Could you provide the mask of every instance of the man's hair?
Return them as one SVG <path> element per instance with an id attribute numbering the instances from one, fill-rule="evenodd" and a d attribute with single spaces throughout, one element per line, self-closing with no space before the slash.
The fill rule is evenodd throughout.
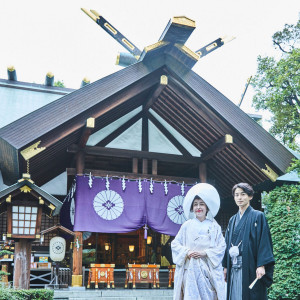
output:
<path id="1" fill-rule="evenodd" d="M 234 196 L 235 191 L 237 188 L 241 188 L 248 196 L 252 196 L 254 195 L 254 191 L 252 187 L 252 186 L 247 183 L 239 183 L 235 185 L 234 186 L 232 189 L 232 195 Z"/>
<path id="2" fill-rule="evenodd" d="M 207 213 L 209 210 L 209 209 L 207 205 L 203 199 L 202 199 L 197 195 L 196 195 L 193 200 L 191 204 L 190 211 L 191 212 L 193 212 L 193 207 L 195 199 L 196 200 L 203 200 L 207 209 Z"/>

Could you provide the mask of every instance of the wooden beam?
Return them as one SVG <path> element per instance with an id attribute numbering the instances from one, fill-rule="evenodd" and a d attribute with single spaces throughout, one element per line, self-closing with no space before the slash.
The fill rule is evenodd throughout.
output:
<path id="1" fill-rule="evenodd" d="M 154 116 L 149 113 L 148 116 L 150 121 L 164 134 L 167 138 L 182 154 L 187 157 L 192 157 L 192 156 L 177 139 L 161 124 Z"/>
<path id="2" fill-rule="evenodd" d="M 202 183 L 206 183 L 207 181 L 207 165 L 204 161 L 203 163 L 200 163 L 199 166 L 199 174 L 200 182 Z"/>
<path id="3" fill-rule="evenodd" d="M 131 150 L 119 149 L 103 147 L 92 146 L 88 146 L 83 150 L 86 155 L 105 156 L 109 157 L 132 158 L 140 158 L 155 159 L 159 161 L 171 162 L 178 163 L 183 163 L 192 164 L 199 163 L 203 160 L 199 157 L 195 157 L 193 156 L 188 158 L 180 155 L 169 154 L 152 152 L 141 151 Z M 77 145 L 74 144 L 67 148 L 67 153 L 76 153 L 80 150 Z"/>
<path id="4" fill-rule="evenodd" d="M 109 176 L 113 176 L 122 178 L 124 176 L 129 179 L 135 179 L 139 178 L 144 179 L 151 179 L 158 181 L 162 181 L 166 180 L 172 182 L 180 182 L 184 181 L 186 183 L 190 184 L 194 184 L 200 180 L 197 178 L 182 177 L 170 176 L 159 175 L 149 174 L 131 173 L 125 172 L 119 172 L 103 170 L 99 170 L 85 169 L 83 174 L 87 174 L 91 173 L 94 176 L 104 177 L 108 175 Z M 67 175 L 74 176 L 76 175 L 76 169 L 74 168 L 67 168 Z"/>
<path id="5" fill-rule="evenodd" d="M 79 141 L 79 146 L 80 148 L 84 148 L 85 147 L 88 140 L 92 132 L 92 130 L 95 126 L 95 119 L 93 118 L 88 118 L 86 122 L 86 126 L 83 130 L 82 134 Z"/>
<path id="6" fill-rule="evenodd" d="M 160 82 L 158 86 L 154 91 L 150 97 L 149 98 L 147 102 L 144 106 L 144 111 L 148 111 L 159 96 L 163 91 L 167 85 L 168 83 L 168 77 L 166 75 L 162 75 L 160 78 Z"/>
<path id="7" fill-rule="evenodd" d="M 149 132 L 148 119 L 146 115 L 147 114 L 144 114 L 142 120 L 142 151 L 149 151 Z"/>
<path id="8" fill-rule="evenodd" d="M 227 134 L 215 143 L 202 152 L 201 157 L 204 160 L 202 161 L 206 161 L 208 160 L 214 156 L 222 150 L 229 145 L 233 143 L 233 139 L 231 135 Z"/>
<path id="9" fill-rule="evenodd" d="M 128 129 L 128 128 L 134 124 L 143 116 L 143 112 L 141 111 L 115 130 L 110 134 L 98 143 L 97 146 L 99 146 L 103 147 L 110 143 L 112 141 L 118 136 Z"/>
<path id="10" fill-rule="evenodd" d="M 61 232 L 66 233 L 72 236 L 75 236 L 75 233 L 72 231 L 68 229 L 60 224 L 58 224 L 56 225 L 51 227 L 40 232 L 41 235 L 44 235 L 49 233 L 53 231 L 63 231 Z"/>
<path id="11" fill-rule="evenodd" d="M 107 113 L 115 109 L 129 100 L 132 99 L 133 95 L 137 96 L 142 93 L 153 87 L 158 81 L 158 77 L 161 73 L 161 69 L 157 69 L 150 74 L 148 73 L 146 74 L 150 76 L 143 75 L 142 80 L 142 84 L 138 80 L 132 84 L 131 83 L 130 91 L 126 88 L 113 93 L 105 98 L 100 94 L 98 103 L 84 113 L 77 115 L 75 122 L 71 122 L 64 125 L 60 129 L 59 134 L 51 135 L 47 135 L 41 143 L 43 147 L 49 147 L 54 144 L 61 140 L 67 136 L 83 127 L 83 123 L 86 118 L 86 114 L 89 113 L 89 116 L 92 112 L 94 118 L 97 119 Z"/>
<path id="12" fill-rule="evenodd" d="M 195 21 L 186 17 L 180 17 L 173 17 L 168 23 L 162 34 L 159 39 L 160 42 L 161 40 L 173 43 L 178 43 L 184 45 L 187 40 L 190 36 L 195 28 L 196 28 Z"/>

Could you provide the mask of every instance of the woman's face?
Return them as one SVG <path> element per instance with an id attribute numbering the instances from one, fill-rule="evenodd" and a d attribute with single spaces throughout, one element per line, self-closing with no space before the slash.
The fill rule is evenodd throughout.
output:
<path id="1" fill-rule="evenodd" d="M 193 203 L 193 211 L 198 219 L 202 220 L 206 218 L 206 216 L 208 209 L 205 203 L 202 199 L 195 199 Z"/>

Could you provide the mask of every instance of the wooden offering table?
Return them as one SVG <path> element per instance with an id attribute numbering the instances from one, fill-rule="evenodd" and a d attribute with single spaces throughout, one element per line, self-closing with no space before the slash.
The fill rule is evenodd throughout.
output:
<path id="1" fill-rule="evenodd" d="M 169 266 L 168 267 L 169 273 L 169 277 L 168 288 L 171 288 L 172 287 L 172 283 L 174 283 L 174 277 L 176 265 L 171 265 Z"/>
<path id="2" fill-rule="evenodd" d="M 115 288 L 114 283 L 114 270 L 115 264 L 90 264 L 88 283 L 87 288 L 90 288 L 90 283 L 95 283 L 95 288 L 98 288 L 98 283 L 106 283 L 107 288 L 111 288 L 109 287 Z"/>
<path id="3" fill-rule="evenodd" d="M 159 288 L 159 271 L 160 265 L 150 264 L 128 264 L 128 266 L 126 269 L 126 273 L 125 288 L 127 288 L 129 283 L 132 283 L 132 287 L 136 289 L 136 283 L 151 283 L 153 288 Z"/>

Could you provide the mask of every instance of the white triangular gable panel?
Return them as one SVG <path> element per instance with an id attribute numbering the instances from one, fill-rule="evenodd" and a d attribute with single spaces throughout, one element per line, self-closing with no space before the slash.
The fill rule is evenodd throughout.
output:
<path id="1" fill-rule="evenodd" d="M 165 136 L 149 119 L 148 123 L 149 131 L 149 150 L 150 152 L 154 152 L 170 154 L 182 155 L 182 154 Z"/>
<path id="2" fill-rule="evenodd" d="M 8 186 L 4 184 L 1 170 L 0 172 L 0 191 L 1 191 L 8 187 Z"/>
<path id="3" fill-rule="evenodd" d="M 155 112 L 151 109 L 149 111 L 167 130 L 168 131 L 173 135 L 176 140 L 180 142 L 182 145 L 192 156 L 199 157 L 201 156 L 201 152 L 184 137 L 169 124 Z"/>
<path id="4" fill-rule="evenodd" d="M 63 173 L 59 175 L 42 186 L 41 185 L 41 189 L 42 189 L 48 193 L 54 195 L 66 195 L 67 193 L 67 172 L 63 172 Z"/>
<path id="5" fill-rule="evenodd" d="M 142 128 L 142 120 L 140 119 L 134 124 L 121 134 L 114 140 L 107 145 L 107 147 L 112 148 L 141 151 Z"/>
<path id="6" fill-rule="evenodd" d="M 140 106 L 129 113 L 125 115 L 96 132 L 90 136 L 87 142 L 88 147 L 89 146 L 94 146 L 96 145 L 102 140 L 133 117 L 142 110 L 142 106 Z"/>

